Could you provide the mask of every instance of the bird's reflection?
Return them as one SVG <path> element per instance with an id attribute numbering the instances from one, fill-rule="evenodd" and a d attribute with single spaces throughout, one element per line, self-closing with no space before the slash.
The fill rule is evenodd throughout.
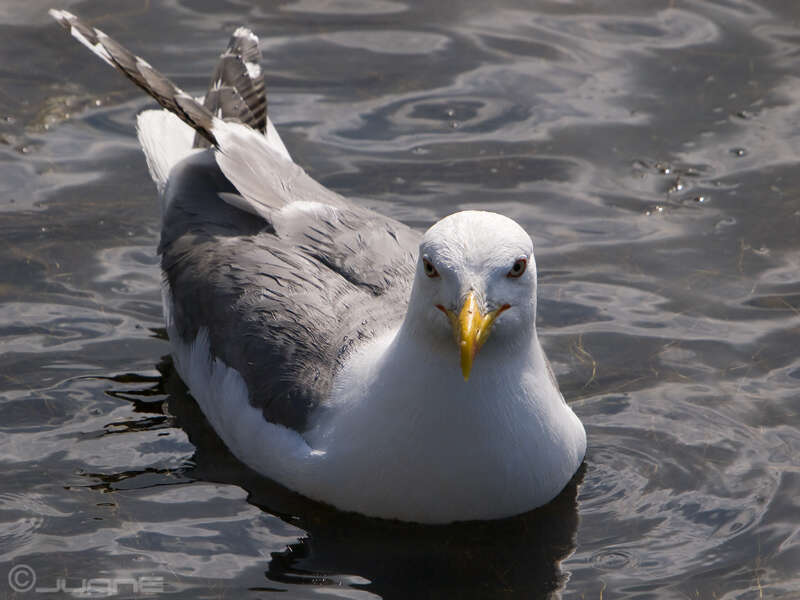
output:
<path id="1" fill-rule="evenodd" d="M 233 457 L 209 425 L 167 358 L 160 366 L 163 388 L 168 394 L 168 409 L 195 447 L 194 470 L 185 474 L 199 479 L 237 485 L 249 492 L 249 502 L 307 532 L 305 536 L 280 553 L 273 553 L 265 569 L 265 586 L 274 589 L 276 583 L 341 585 L 342 581 L 385 598 L 470 597 L 521 596 L 532 598 L 557 596 L 565 581 L 559 563 L 574 550 L 578 523 L 577 488 L 586 468 L 581 468 L 558 498 L 546 506 L 520 516 L 496 521 L 434 526 L 409 524 L 370 518 L 342 512 L 309 500 L 257 474 Z"/>

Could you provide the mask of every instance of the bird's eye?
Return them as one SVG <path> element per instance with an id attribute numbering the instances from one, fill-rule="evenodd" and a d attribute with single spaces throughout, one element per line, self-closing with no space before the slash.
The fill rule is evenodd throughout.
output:
<path id="1" fill-rule="evenodd" d="M 423 268 L 426 275 L 431 278 L 439 277 L 439 273 L 433 265 L 427 258 L 423 257 L 422 262 L 423 260 Z"/>
<path id="2" fill-rule="evenodd" d="M 515 262 L 510 270 L 507 275 L 507 277 L 512 278 L 517 278 L 521 276 L 525 271 L 527 267 L 527 258 L 518 258 Z"/>

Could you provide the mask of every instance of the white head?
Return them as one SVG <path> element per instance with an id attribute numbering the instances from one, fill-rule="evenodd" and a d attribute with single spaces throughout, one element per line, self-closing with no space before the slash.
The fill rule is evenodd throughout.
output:
<path id="1" fill-rule="evenodd" d="M 425 233 L 420 245 L 418 263 L 406 320 L 415 336 L 424 336 L 427 342 L 443 351 L 460 352 L 462 372 L 466 380 L 469 376 L 476 353 L 484 345 L 502 347 L 507 350 L 527 344 L 535 337 L 536 299 L 536 269 L 531 238 L 515 221 L 495 213 L 476 211 L 464 211 L 446 217 L 435 224 Z"/>

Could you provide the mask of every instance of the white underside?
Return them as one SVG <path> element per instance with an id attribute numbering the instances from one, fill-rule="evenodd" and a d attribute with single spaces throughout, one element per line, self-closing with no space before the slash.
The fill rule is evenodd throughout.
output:
<path id="1" fill-rule="evenodd" d="M 210 355 L 207 331 L 202 330 L 190 344 L 180 339 L 172 319 L 172 298 L 165 286 L 163 295 L 166 322 L 176 367 L 211 425 L 234 455 L 256 471 L 308 497 L 347 510 L 371 516 L 426 523 L 495 519 L 519 514 L 551 501 L 564 487 L 582 462 L 586 445 L 584 427 L 561 398 L 512 398 L 500 405 L 481 404 L 467 394 L 444 395 L 430 386 L 441 374 L 441 365 L 431 365 L 433 378 L 417 372 L 418 387 L 407 385 L 405 395 L 391 394 L 354 400 L 360 391 L 358 379 L 370 380 L 370 372 L 383 366 L 372 357 L 385 355 L 395 341 L 389 335 L 358 354 L 337 380 L 331 404 L 317 415 L 316 426 L 304 434 L 266 421 L 261 412 L 249 403 L 247 386 L 239 373 Z M 444 401 L 437 407 L 413 398 L 431 395 Z M 408 377 L 402 356 L 398 358 L 397 373 Z M 485 395 L 478 380 L 472 386 L 477 396 Z M 489 382 L 493 396 L 501 392 L 495 382 Z"/>

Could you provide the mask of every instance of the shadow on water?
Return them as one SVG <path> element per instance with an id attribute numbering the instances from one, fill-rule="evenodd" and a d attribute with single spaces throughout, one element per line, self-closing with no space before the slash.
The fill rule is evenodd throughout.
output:
<path id="1" fill-rule="evenodd" d="M 305 498 L 259 475 L 233 457 L 213 430 L 166 357 L 158 366 L 162 375 L 158 386 L 168 393 L 167 410 L 186 433 L 196 450 L 191 460 L 194 466 L 182 473 L 187 477 L 239 486 L 247 490 L 249 502 L 303 530 L 307 533 L 284 551 L 272 553 L 265 565 L 265 589 L 273 590 L 281 584 L 309 584 L 315 586 L 341 586 L 345 580 L 349 587 L 375 593 L 384 598 L 467 597 L 523 596 L 527 598 L 548 597 L 566 582 L 559 563 L 574 551 L 578 520 L 577 490 L 586 470 L 582 467 L 560 495 L 546 506 L 517 517 L 488 522 L 469 522 L 437 526 L 412 524 L 366 517 L 340 511 Z"/>

